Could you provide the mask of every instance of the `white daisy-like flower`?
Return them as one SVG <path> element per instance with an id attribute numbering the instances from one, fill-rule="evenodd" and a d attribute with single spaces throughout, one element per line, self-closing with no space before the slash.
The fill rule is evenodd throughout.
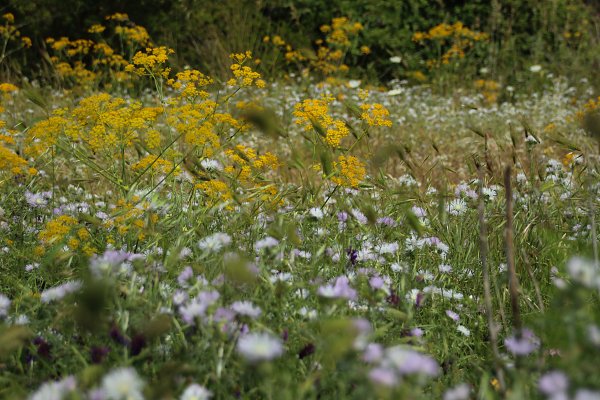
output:
<path id="1" fill-rule="evenodd" d="M 105 375 L 102 381 L 102 387 L 107 399 L 114 400 L 131 400 L 144 399 L 142 392 L 144 385 L 144 383 L 133 368 L 117 368 Z"/>
<path id="2" fill-rule="evenodd" d="M 69 281 L 63 284 L 44 290 L 40 295 L 42 303 L 49 303 L 56 300 L 59 300 L 70 294 L 79 290 L 82 286 L 81 281 Z"/>
<path id="3" fill-rule="evenodd" d="M 272 237 L 268 236 L 255 242 L 254 247 L 255 251 L 259 251 L 265 248 L 268 248 L 276 246 L 279 244 L 279 241 Z"/>
<path id="4" fill-rule="evenodd" d="M 402 62 L 402 58 L 399 56 L 392 56 L 394 57 L 390 57 L 389 60 L 391 63 L 398 64 Z"/>
<path id="5" fill-rule="evenodd" d="M 458 216 L 464 214 L 468 208 L 466 202 L 462 199 L 454 199 L 448 206 L 448 213 L 452 215 Z"/>
<path id="6" fill-rule="evenodd" d="M 317 207 L 314 207 L 309 210 L 310 217 L 311 216 L 317 219 L 322 219 L 324 216 L 324 214 L 321 208 Z"/>
<path id="7" fill-rule="evenodd" d="M 251 301 L 237 301 L 231 304 L 231 309 L 239 315 L 244 315 L 254 319 L 259 317 L 262 312 L 259 306 L 255 306 Z"/>
<path id="8" fill-rule="evenodd" d="M 223 170 L 223 166 L 222 165 L 219 161 L 212 159 L 204 159 L 200 161 L 200 165 L 205 169 L 210 171 L 211 170 L 221 171 Z"/>
<path id="9" fill-rule="evenodd" d="M 282 355 L 284 350 L 280 339 L 268 333 L 250 333 L 241 337 L 238 341 L 237 346 L 237 350 L 243 357 L 252 362 L 271 360 Z"/>
<path id="10" fill-rule="evenodd" d="M 198 243 L 198 247 L 202 250 L 208 252 L 217 252 L 223 248 L 231 244 L 232 240 L 230 236 L 225 233 L 219 232 L 204 238 Z"/>
<path id="11" fill-rule="evenodd" d="M 212 393 L 204 387 L 198 384 L 193 383 L 195 384 L 191 384 L 185 389 L 180 398 L 180 400 L 208 400 L 212 397 Z"/>

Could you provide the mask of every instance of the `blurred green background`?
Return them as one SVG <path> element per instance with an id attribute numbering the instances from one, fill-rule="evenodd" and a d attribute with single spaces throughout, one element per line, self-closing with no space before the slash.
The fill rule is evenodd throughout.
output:
<path id="1" fill-rule="evenodd" d="M 155 43 L 172 47 L 176 51 L 174 68 L 190 65 L 212 75 L 224 74 L 229 64 L 228 53 L 251 49 L 257 57 L 268 59 L 271 49 L 262 42 L 264 35 L 279 35 L 297 48 L 314 48 L 314 41 L 323 36 L 318 27 L 330 22 L 333 17 L 346 16 L 351 20 L 361 22 L 365 28 L 360 34 L 359 41 L 371 49 L 370 55 L 362 55 L 358 52 L 347 54 L 345 61 L 350 67 L 349 76 L 379 82 L 405 78 L 408 72 L 419 70 L 431 76 L 423 61 L 435 56 L 435 48 L 420 45 L 410 40 L 415 31 L 425 31 L 442 22 L 453 23 L 461 20 L 468 28 L 490 34 L 490 40 L 456 70 L 450 71 L 460 81 L 467 76 L 477 77 L 482 71 L 490 78 L 510 84 L 519 82 L 519 76 L 532 65 L 542 65 L 546 71 L 576 79 L 587 78 L 597 87 L 600 64 L 600 2 L 596 0 L 388 0 L 229 0 L 217 1 L 195 0 L 29 0 L 8 0 L 7 5 L 0 8 L 1 13 L 12 12 L 22 33 L 32 38 L 34 46 L 11 57 L 10 73 L 36 77 L 43 76 L 45 38 L 67 36 L 72 39 L 92 36 L 86 31 L 93 23 L 103 23 L 104 16 L 117 12 L 126 12 L 132 21 L 146 28 Z M 282 67 L 263 72 L 271 79 L 287 72 Z M 389 61 L 394 55 L 403 59 L 398 65 Z"/>

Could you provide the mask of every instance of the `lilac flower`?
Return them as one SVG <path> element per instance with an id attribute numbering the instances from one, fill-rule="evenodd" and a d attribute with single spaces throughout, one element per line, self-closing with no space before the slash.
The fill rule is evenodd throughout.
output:
<path id="1" fill-rule="evenodd" d="M 367 362 L 372 363 L 379 361 L 383 358 L 384 352 L 383 346 L 377 343 L 369 343 L 366 347 L 363 354 L 362 359 Z"/>
<path id="2" fill-rule="evenodd" d="M 6 296 L 4 294 L 0 293 L 0 318 L 2 318 L 8 316 L 8 312 L 11 304 L 11 300 Z"/>
<path id="3" fill-rule="evenodd" d="M 189 286 L 189 281 L 193 278 L 194 274 L 193 270 L 190 266 L 186 266 L 183 270 L 179 275 L 177 279 L 178 282 L 180 286 L 184 288 L 188 288 L 190 285 Z"/>
<path id="4" fill-rule="evenodd" d="M 343 211 L 339 212 L 338 211 L 337 217 L 339 222 L 342 223 L 346 223 L 348 219 L 349 216 L 347 212 Z"/>
<path id="5" fill-rule="evenodd" d="M 456 386 L 448 390 L 444 393 L 443 400 L 470 400 L 470 393 L 471 389 L 468 384 L 463 383 Z"/>
<path id="6" fill-rule="evenodd" d="M 426 211 L 422 208 L 417 206 L 413 206 L 411 209 L 412 212 L 416 217 L 421 219 L 426 217 Z"/>
<path id="7" fill-rule="evenodd" d="M 371 277 L 369 281 L 369 285 L 370 285 L 372 289 L 376 290 L 381 289 L 384 285 L 385 283 L 383 279 L 378 275 L 374 275 L 376 276 Z"/>
<path id="8" fill-rule="evenodd" d="M 357 209 L 353 209 L 351 212 L 354 217 L 359 223 L 363 225 L 367 223 L 368 221 L 367 217 L 359 210 Z"/>
<path id="9" fill-rule="evenodd" d="M 52 288 L 47 289 L 41 293 L 41 299 L 42 303 L 49 303 L 53 301 L 62 299 L 67 295 L 74 292 L 79 290 L 82 286 L 81 281 L 69 281 L 65 283 Z"/>
<path id="10" fill-rule="evenodd" d="M 379 385 L 390 387 L 396 386 L 399 381 L 398 377 L 396 373 L 393 369 L 384 367 L 379 367 L 372 369 L 369 373 L 369 377 L 372 382 Z"/>
<path id="11" fill-rule="evenodd" d="M 182 304 L 188 299 L 188 293 L 182 290 L 177 290 L 173 295 L 173 304 L 177 305 L 178 306 Z"/>
<path id="12" fill-rule="evenodd" d="M 395 220 L 390 217 L 380 217 L 382 218 L 378 218 L 376 222 L 381 225 L 385 225 L 391 227 L 395 227 L 397 224 Z"/>
<path id="13" fill-rule="evenodd" d="M 392 242 L 390 243 L 382 243 L 376 248 L 379 254 L 392 254 L 398 251 L 400 245 L 396 242 Z"/>
<path id="14" fill-rule="evenodd" d="M 181 307 L 180 307 L 179 311 L 184 321 L 192 326 L 194 324 L 196 319 L 199 318 L 204 317 L 207 309 L 213 304 L 217 301 L 220 295 L 217 291 L 209 291 L 207 292 L 201 292 L 193 299 L 187 304 Z"/>
<path id="15" fill-rule="evenodd" d="M 122 264 L 145 258 L 145 255 L 131 253 L 121 250 L 116 250 L 108 249 L 100 256 L 97 255 L 93 256 L 90 262 L 90 269 L 93 274 L 98 277 L 106 274 L 115 273 L 128 270 L 126 265 L 124 269 Z M 117 270 L 121 267 L 121 271 Z"/>
<path id="16" fill-rule="evenodd" d="M 424 333 L 424 331 L 420 328 L 416 327 L 416 328 L 411 329 L 410 334 L 411 336 L 416 337 L 422 337 Z"/>
<path id="17" fill-rule="evenodd" d="M 239 315 L 247 316 L 253 319 L 258 318 L 261 314 L 261 309 L 257 306 L 255 306 L 252 302 L 248 301 L 235 301 L 231 306 L 232 310 Z"/>
<path id="18" fill-rule="evenodd" d="M 395 347 L 388 348 L 385 355 L 386 359 L 401 375 L 418 374 L 434 377 L 439 374 L 439 367 L 436 361 L 429 356 L 402 346 L 393 346 Z"/>
<path id="19" fill-rule="evenodd" d="M 540 344 L 539 340 L 531 330 L 526 328 L 522 329 L 520 337 L 516 334 L 513 335 L 505 339 L 505 346 L 511 353 L 515 355 L 524 356 L 529 354 L 538 349 Z"/>
<path id="20" fill-rule="evenodd" d="M 348 277 L 344 276 L 339 276 L 341 277 L 336 278 L 335 282 L 332 286 L 331 284 L 319 287 L 317 292 L 320 296 L 328 298 L 345 298 L 351 300 L 355 300 L 357 297 L 357 291 L 350 287 Z"/>
<path id="21" fill-rule="evenodd" d="M 578 389 L 575 395 L 575 396 L 574 400 L 599 400 L 600 398 L 600 392 L 598 391 L 594 391 L 587 389 L 583 388 L 585 389 Z"/>
<path id="22" fill-rule="evenodd" d="M 42 208 L 46 206 L 52 197 L 52 193 L 51 191 L 36 193 L 34 193 L 27 191 L 25 193 L 25 199 L 29 206 L 36 208 Z"/>
<path id="23" fill-rule="evenodd" d="M 552 371 L 545 374 L 539 379 L 538 384 L 539 391 L 548 396 L 551 396 L 557 394 L 566 392 L 568 388 L 569 384 L 568 378 L 563 372 L 559 371 Z"/>
<path id="24" fill-rule="evenodd" d="M 458 314 L 455 312 L 451 310 L 446 310 L 446 315 L 451 318 L 451 319 L 455 321 L 459 321 L 460 318 Z"/>
<path id="25" fill-rule="evenodd" d="M 268 333 L 249 333 L 240 337 L 237 344 L 237 351 L 245 358 L 249 361 L 252 362 L 271 360 L 280 356 L 283 354 L 283 346 L 281 341 L 279 338 Z"/>

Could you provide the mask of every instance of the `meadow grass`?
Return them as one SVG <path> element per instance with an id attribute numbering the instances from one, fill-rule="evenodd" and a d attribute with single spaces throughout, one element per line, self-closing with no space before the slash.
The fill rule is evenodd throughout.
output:
<path id="1" fill-rule="evenodd" d="M 600 378 L 596 375 L 600 346 L 600 272 L 598 264 L 598 145 L 593 120 L 600 106 L 587 82 L 572 83 L 536 68 L 527 72 L 542 88 L 534 94 L 483 82 L 447 95 L 436 94 L 431 87 L 396 81 L 384 89 L 353 80 L 300 77 L 265 83 L 249 52 L 231 55 L 231 78 L 221 81 L 191 69 L 173 73 L 166 67 L 171 52 L 162 46 L 136 52 L 117 75 L 74 73 L 82 80 L 58 89 L 33 83 L 2 84 L 0 138 L 0 392 L 1 398 L 66 399 L 216 398 L 323 399 L 600 398 Z"/>

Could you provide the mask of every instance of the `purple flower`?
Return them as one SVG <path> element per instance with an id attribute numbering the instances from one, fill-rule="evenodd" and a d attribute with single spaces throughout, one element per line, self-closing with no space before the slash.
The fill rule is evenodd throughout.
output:
<path id="1" fill-rule="evenodd" d="M 390 362 L 390 364 L 394 366 L 401 375 L 416 374 L 421 374 L 433 377 L 437 376 L 439 373 L 439 367 L 436 361 L 429 356 L 401 346 L 394 346 L 386 350 L 386 360 Z"/>
<path id="2" fill-rule="evenodd" d="M 92 363 L 97 364 L 101 364 L 109 352 L 111 350 L 107 347 L 103 346 L 95 346 L 90 349 L 90 355 Z"/>
<path id="3" fill-rule="evenodd" d="M 547 373 L 540 378 L 538 382 L 539 391 L 548 396 L 554 395 L 560 393 L 564 393 L 568 389 L 569 383 L 567 376 L 563 372 L 559 371 L 552 371 Z"/>
<path id="4" fill-rule="evenodd" d="M 529 354 L 538 349 L 540 344 L 539 340 L 531 330 L 525 328 L 521 330 L 520 335 L 517 333 L 505 339 L 505 345 L 508 350 L 514 355 L 524 356 Z"/>
<path id="5" fill-rule="evenodd" d="M 349 216 L 347 212 L 343 211 L 342 211 L 337 214 L 338 221 L 341 223 L 343 223 L 347 222 Z"/>
<path id="6" fill-rule="evenodd" d="M 382 217 L 377 219 L 377 223 L 381 225 L 385 225 L 390 227 L 394 227 L 397 225 L 395 220 L 394 220 L 390 217 Z"/>
<path id="7" fill-rule="evenodd" d="M 364 361 L 371 363 L 376 362 L 382 359 L 384 353 L 384 349 L 380 344 L 374 343 L 369 343 L 365 349 L 362 357 Z"/>
<path id="8" fill-rule="evenodd" d="M 384 281 L 380 276 L 376 275 L 372 277 L 371 277 L 369 281 L 369 284 L 373 290 L 377 290 L 382 288 L 383 287 L 385 282 Z"/>
<path id="9" fill-rule="evenodd" d="M 422 208 L 417 206 L 413 206 L 411 209 L 412 213 L 418 218 L 425 218 L 426 216 L 426 211 Z"/>
<path id="10" fill-rule="evenodd" d="M 372 369 L 369 373 L 369 378 L 375 383 L 383 386 L 392 387 L 398 384 L 398 377 L 394 370 L 390 368 L 380 367 Z"/>
<path id="11" fill-rule="evenodd" d="M 213 304 L 217 301 L 220 295 L 217 291 L 209 291 L 205 292 L 201 292 L 193 299 L 187 304 L 181 307 L 180 307 L 179 311 L 183 320 L 192 326 L 197 318 L 204 317 L 207 309 Z"/>
<path id="12" fill-rule="evenodd" d="M 460 318 L 458 314 L 455 312 L 451 310 L 446 310 L 446 315 L 451 318 L 451 319 L 455 321 L 459 321 Z"/>
<path id="13" fill-rule="evenodd" d="M 332 286 L 331 284 L 319 287 L 317 293 L 323 297 L 330 298 L 345 298 L 351 300 L 355 300 L 357 297 L 357 293 L 349 284 L 349 280 L 345 275 L 340 277 L 336 278 L 335 282 Z"/>
<path id="14" fill-rule="evenodd" d="M 177 279 L 178 282 L 181 287 L 185 288 L 189 287 L 189 283 L 188 282 L 194 275 L 193 269 L 189 266 L 186 266 L 182 272 L 179 275 Z"/>

